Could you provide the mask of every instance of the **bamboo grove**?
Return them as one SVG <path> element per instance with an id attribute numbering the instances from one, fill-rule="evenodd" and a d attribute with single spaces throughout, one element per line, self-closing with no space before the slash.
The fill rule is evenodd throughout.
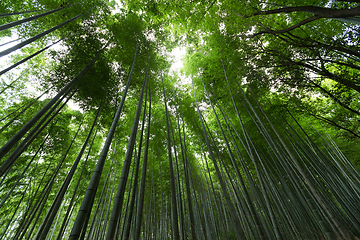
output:
<path id="1" fill-rule="evenodd" d="M 0 239 L 266 239 L 360 239 L 359 108 L 359 11 L 358 1 L 287 1 L 262 2 L 232 1 L 113 1 L 5 1 L 0 2 L 0 88 Z M 179 46 L 187 47 L 182 72 L 172 72 L 169 52 Z M 69 104 L 75 102 L 81 110 L 70 109 Z"/>

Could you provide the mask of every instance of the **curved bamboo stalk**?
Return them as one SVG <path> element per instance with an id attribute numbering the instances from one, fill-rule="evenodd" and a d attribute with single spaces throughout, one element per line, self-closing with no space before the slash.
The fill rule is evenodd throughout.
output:
<path id="1" fill-rule="evenodd" d="M 127 192 L 127 196 L 125 197 L 125 192 L 124 195 L 124 199 L 126 198 L 126 203 L 124 207 L 124 213 L 125 211 L 124 217 L 119 218 L 118 223 L 115 230 L 115 235 L 114 239 L 118 239 L 120 238 L 122 239 L 126 224 L 129 213 L 129 205 L 132 193 L 134 190 L 132 185 L 130 184 L 129 183 L 129 187 Z M 131 183 L 132 183 L 134 178 L 135 172 L 135 165 L 137 164 L 132 164 L 131 173 L 130 183 Z M 133 158 L 136 163 L 137 154 L 136 143 L 134 143 L 134 153 L 132 158 Z M 130 174 L 130 169 L 131 165 L 129 168 L 129 172 Z"/>
<path id="2" fill-rule="evenodd" d="M 22 107 L 24 107 L 19 113 L 17 114 L 10 120 L 0 129 L 0 133 L 1 133 L 8 127 L 23 113 L 33 105 L 38 100 L 47 93 L 48 93 L 49 90 L 40 95 L 35 99 L 34 99 L 26 106 L 25 107 L 24 106 L 24 105 L 20 107 L 11 113 L 9 114 L 4 118 L 3 119 L 14 114 L 22 108 Z"/>
<path id="3" fill-rule="evenodd" d="M 145 103 L 143 113 L 142 125 L 141 132 L 140 140 L 138 150 L 138 154 L 136 162 L 135 173 L 133 187 L 130 205 L 129 210 L 129 214 L 128 219 L 125 226 L 124 232 L 122 237 L 126 240 L 129 239 L 131 223 L 132 223 L 133 214 L 134 210 L 135 198 L 137 193 L 138 183 L 138 174 L 139 170 L 142 147 L 143 137 L 145 125 L 146 110 L 147 96 L 147 86 L 149 85 L 146 85 L 145 96 Z"/>
<path id="4" fill-rule="evenodd" d="M 104 197 L 106 185 L 107 185 L 109 180 L 111 177 L 111 172 L 113 165 L 114 161 L 116 161 L 115 156 L 116 156 L 118 147 L 117 146 L 117 142 L 115 142 L 113 149 L 112 158 L 108 172 L 104 182 L 102 191 L 98 201 L 101 202 L 102 202 Z M 101 204 L 98 204 L 93 214 L 91 223 L 90 228 L 88 232 L 87 239 L 89 239 L 93 238 L 93 232 L 97 230 L 95 228 L 97 227 L 95 222 L 98 222 L 99 215 L 98 215 L 100 207 Z M 114 173 L 115 174 L 114 179 L 116 176 L 116 174 Z M 116 170 L 117 172 L 117 168 L 116 166 Z"/>
<path id="5" fill-rule="evenodd" d="M 172 218 L 171 216 L 172 230 L 172 238 L 176 240 L 178 240 L 180 236 L 179 236 L 178 215 L 176 196 L 175 179 L 173 167 L 172 155 L 171 151 L 170 130 L 169 116 L 165 91 L 163 76 L 162 77 L 161 75 L 163 88 L 164 102 L 166 114 L 167 128 L 167 141 L 168 151 L 169 167 L 170 177 L 171 197 L 171 210 Z"/>
<path id="6" fill-rule="evenodd" d="M 17 15 L 36 12 L 47 10 L 45 9 L 41 10 L 32 10 L 19 12 L 5 13 L 0 13 L 0 17 L 8 16 Z"/>
<path id="7" fill-rule="evenodd" d="M 44 240 L 47 236 L 54 219 L 59 209 L 59 208 L 63 201 L 62 201 L 75 172 L 83 154 L 86 148 L 98 119 L 103 102 L 104 98 L 104 95 L 103 98 L 101 102 L 94 120 L 90 130 L 77 157 L 76 158 L 71 168 L 54 201 L 52 205 L 44 219 L 44 225 L 40 226 L 38 232 L 35 237 L 36 239 L 40 239 Z"/>
<path id="8" fill-rule="evenodd" d="M 303 168 L 299 163 L 282 138 L 275 128 L 272 123 L 263 110 L 260 104 L 259 104 L 256 99 L 257 104 L 276 135 L 280 141 L 282 145 L 288 154 L 290 158 L 293 162 L 297 169 L 308 185 L 309 188 L 311 192 L 317 201 L 318 203 L 334 225 L 338 231 L 339 232 L 334 232 L 337 237 L 344 239 L 348 238 L 347 237 L 347 236 L 341 227 L 341 226 L 337 220 L 331 212 L 329 208 L 325 203 L 323 199 L 318 193 L 312 181 L 305 172 Z M 245 97 L 246 97 L 244 93 L 242 92 Z"/>
<path id="9" fill-rule="evenodd" d="M 80 130 L 80 125 L 69 146 L 57 165 L 57 166 L 50 179 L 47 183 L 45 187 L 43 189 L 42 196 L 35 204 L 35 208 L 32 214 L 26 224 L 24 228 L 23 228 L 19 230 L 23 230 L 23 232 L 18 231 L 18 235 L 13 239 L 22 239 L 25 235 L 26 233 L 27 237 L 31 237 L 32 233 L 36 226 L 36 224 L 40 217 L 43 209 L 44 209 L 46 202 L 58 174 L 75 140 Z M 35 218 L 35 219 L 32 226 L 30 230 L 28 230 L 28 229 L 34 218 Z M 35 217 L 36 213 L 37 215 L 36 219 Z M 19 236 L 20 232 L 22 234 Z"/>
<path id="10" fill-rule="evenodd" d="M 34 57 L 43 52 L 54 45 L 63 40 L 61 39 L 57 41 L 56 41 L 53 43 L 38 51 L 23 59 L 12 65 L 5 69 L 0 71 L 0 76 L 5 73 L 9 71 L 23 63 L 29 60 Z"/>
<path id="11" fill-rule="evenodd" d="M 51 28 L 24 41 L 20 43 L 1 52 L 0 53 L 0 58 L 6 55 L 31 43 L 52 32 L 75 20 L 83 15 L 83 13 L 80 14 L 56 26 Z"/>
<path id="12" fill-rule="evenodd" d="M 0 159 L 4 157 L 5 155 L 26 133 L 57 101 L 67 92 L 74 87 L 74 84 L 80 80 L 83 76 L 96 61 L 104 50 L 107 44 L 92 60 L 89 64 L 85 66 L 83 70 L 75 76 L 71 82 L 70 82 L 52 99 L 31 119 L 0 149 Z M 2 163 L 0 167 L 0 178 L 12 164 L 13 162 L 10 161 Z"/>
<path id="13" fill-rule="evenodd" d="M 27 206 L 25 210 L 24 211 L 21 221 L 18 228 L 17 228 L 14 236 L 15 236 L 19 237 L 19 236 L 22 230 L 23 232 L 24 227 L 32 216 L 37 206 L 37 198 L 41 187 L 45 185 L 45 187 L 47 187 L 49 182 L 45 183 L 42 182 L 44 182 L 48 172 L 50 170 L 51 162 L 47 165 L 45 172 L 42 176 L 36 189 L 33 194 L 29 193 L 29 201 L 27 202 Z M 35 167 L 32 173 L 35 173 L 36 167 Z M 42 195 L 42 193 L 40 193 L 40 198 Z M 13 238 L 16 239 L 15 237 Z"/>
<path id="14" fill-rule="evenodd" d="M 4 229 L 4 230 L 1 236 L 0 235 L 0 240 L 2 240 L 7 234 L 7 239 L 10 239 L 11 236 L 11 232 L 10 235 L 8 230 L 9 228 L 11 223 L 20 207 L 20 205 L 22 202 L 26 194 L 27 190 L 29 186 L 28 184 L 24 191 L 21 198 L 18 203 L 14 210 L 14 211 L 8 223 Z"/>
<path id="15" fill-rule="evenodd" d="M 114 118 L 110 129 L 103 148 L 98 161 L 95 168 L 88 187 L 80 207 L 80 209 L 73 225 L 72 230 L 70 234 L 69 240 L 74 240 L 79 238 L 81 233 L 87 226 L 83 224 L 85 220 L 91 211 L 96 192 L 100 179 L 101 175 L 108 151 L 114 135 L 117 124 L 121 114 L 127 93 L 131 80 L 135 65 L 138 50 L 136 44 L 135 55 L 131 69 L 129 75 L 126 87 L 125 87 L 122 98 Z"/>
<path id="16" fill-rule="evenodd" d="M 8 191 L 6 195 L 2 200 L 0 204 L 0 208 L 2 207 L 13 191 L 23 177 L 30 166 L 33 162 L 40 151 L 43 147 L 49 136 L 48 134 L 44 139 L 40 146 L 31 159 L 23 171 L 19 176 L 16 182 L 14 183 L 12 188 Z"/>
<path id="17" fill-rule="evenodd" d="M 65 228 L 67 225 L 70 214 L 70 212 L 72 212 L 74 204 L 77 191 L 79 186 L 82 179 L 83 174 L 87 163 L 88 158 L 97 134 L 97 131 L 95 131 L 92 141 L 89 147 L 88 153 L 85 160 L 78 180 L 76 185 L 71 199 L 66 212 L 64 218 L 63 222 L 60 228 L 59 233 L 56 239 L 58 240 L 62 239 L 63 233 L 64 235 Z M 84 187 L 85 183 L 85 181 L 83 185 Z M 81 194 L 77 195 L 80 196 L 80 195 Z"/>
<path id="18" fill-rule="evenodd" d="M 0 91 L 0 94 L 3 94 L 8 88 L 12 87 L 12 85 L 18 81 L 23 75 L 29 71 L 31 67 L 35 65 L 33 64 L 30 68 L 29 66 L 26 70 L 22 71 L 20 75 L 14 80 L 5 87 Z"/>
<path id="19" fill-rule="evenodd" d="M 15 39 L 4 43 L 0 44 L 0 48 L 1 47 L 6 45 L 20 40 L 24 38 L 17 38 L 19 39 Z"/>
<path id="20" fill-rule="evenodd" d="M 181 240 L 182 239 L 185 239 L 184 220 L 184 216 L 183 203 L 182 198 L 183 200 L 183 194 L 181 190 L 181 186 L 179 166 L 178 159 L 178 154 L 176 148 L 177 148 L 175 140 L 173 127 L 171 123 L 170 125 L 170 132 L 171 134 L 173 147 L 175 160 L 175 164 L 176 168 L 175 169 L 176 190 L 177 203 L 177 207 L 179 211 L 179 223 L 180 231 L 179 231 Z"/>
<path id="21" fill-rule="evenodd" d="M 121 218 L 123 200 L 129 171 L 135 143 L 138 125 L 142 106 L 143 102 L 143 95 L 146 82 L 147 78 L 148 64 L 145 75 L 138 105 L 133 124 L 130 137 L 127 148 L 126 154 L 123 165 L 122 172 L 120 178 L 116 195 L 114 199 L 113 209 L 111 214 L 105 239 L 109 240 L 114 238 L 119 219 Z"/>
<path id="22" fill-rule="evenodd" d="M 143 159 L 142 175 L 141 179 L 140 188 L 140 193 L 137 210 L 136 222 L 134 238 L 135 240 L 139 240 L 140 238 L 141 226 L 143 213 L 143 209 L 145 192 L 146 177 L 147 167 L 148 155 L 150 131 L 151 115 L 151 96 L 150 81 L 148 82 L 149 96 L 149 112 L 147 126 L 147 131 L 146 140 Z"/>
<path id="23" fill-rule="evenodd" d="M 6 164 L 7 168 L 6 170 L 11 168 L 12 166 L 18 158 L 31 144 L 34 140 L 48 125 L 57 115 L 75 93 L 76 89 L 67 99 L 57 110 L 50 118 L 50 116 L 56 109 L 58 106 L 70 91 L 72 89 L 69 89 L 69 91 L 65 93 L 62 97 L 49 111 L 41 120 L 31 131 L 27 136 L 17 147 L 6 160 L 3 164 L 2 167 L 5 163 Z"/>
<path id="24" fill-rule="evenodd" d="M 2 31 L 8 29 L 26 22 L 28 22 L 39 18 L 61 10 L 65 8 L 66 7 L 61 7 L 44 13 L 39 14 L 29 17 L 19 20 L 8 23 L 1 25 L 0 26 L 0 31 Z M 66 6 L 69 7 L 73 5 L 73 4 Z"/>
<path id="25" fill-rule="evenodd" d="M 186 143 L 185 130 L 185 126 L 183 116 L 182 106 L 180 102 L 182 121 L 183 134 L 184 134 L 183 138 L 184 144 L 183 144 L 181 135 L 180 122 L 179 115 L 177 115 L 177 121 L 180 144 L 182 156 L 183 165 L 184 167 L 185 183 L 187 199 L 187 204 L 189 208 L 190 225 L 191 231 L 191 235 L 193 240 L 197 240 L 197 235 L 195 229 L 194 213 L 192 203 L 192 198 L 190 189 L 189 170 L 189 165 L 187 157 Z M 178 112 L 178 109 L 176 109 L 176 112 Z M 176 100 L 175 98 L 175 102 L 176 104 Z"/>
<path id="26" fill-rule="evenodd" d="M 245 238 L 244 233 L 242 229 L 242 225 L 240 224 L 239 220 L 235 214 L 235 209 L 231 201 L 229 193 L 228 193 L 226 185 L 222 177 L 219 169 L 209 141 L 207 137 L 207 135 L 204 124 L 203 119 L 201 115 L 196 97 L 194 87 L 194 85 L 192 84 L 194 96 L 195 101 L 197 109 L 202 126 L 204 136 L 209 153 L 213 163 L 224 195 L 227 205 L 229 209 L 230 215 L 232 219 L 232 222 L 233 228 L 238 239 L 243 239 Z"/>
<path id="27" fill-rule="evenodd" d="M 253 205 L 246 187 L 242 176 L 241 175 L 234 158 L 234 155 L 232 151 L 226 136 L 222 127 L 219 119 L 216 112 L 211 100 L 206 90 L 205 85 L 204 86 L 205 92 L 209 100 L 220 130 L 221 130 L 222 135 L 224 140 L 234 169 L 238 179 L 239 180 L 242 187 L 246 202 L 250 209 L 250 211 L 260 232 L 260 238 L 266 237 L 265 236 L 265 230 L 259 220 L 258 214 L 257 214 Z M 227 80 L 228 87 L 232 97 L 232 93 L 228 82 Z M 276 238 L 280 240 L 280 236 L 278 233 L 276 237 Z M 274 221 L 275 227 L 275 229 L 277 229 L 276 224 Z"/>

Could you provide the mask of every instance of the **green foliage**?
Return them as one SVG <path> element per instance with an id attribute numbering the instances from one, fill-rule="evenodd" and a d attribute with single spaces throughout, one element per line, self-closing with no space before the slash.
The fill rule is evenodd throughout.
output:
<path id="1" fill-rule="evenodd" d="M 99 58 L 75 85 L 72 100 L 80 106 L 81 112 L 66 107 L 60 111 L 1 179 L 0 200 L 12 191 L 0 212 L 3 217 L 0 233 L 9 238 L 22 231 L 20 227 L 31 214 L 31 209 L 45 195 L 38 221 L 32 220 L 31 227 L 23 229 L 28 238 L 34 237 L 56 197 L 87 136 L 100 104 L 101 109 L 92 146 L 88 145 L 68 188 L 48 235 L 49 239 L 60 233 L 68 237 L 108 133 L 129 76 L 136 52 L 137 56 L 129 90 L 99 182 L 86 230 L 86 237 L 103 239 L 116 193 L 116 187 L 122 173 L 130 134 L 146 69 L 151 88 L 151 124 L 145 123 L 145 129 L 150 128 L 149 146 L 145 188 L 137 188 L 145 194 L 143 218 L 134 220 L 132 227 L 140 220 L 143 239 L 166 239 L 173 234 L 173 223 L 178 224 L 181 239 L 194 239 L 189 230 L 195 231 L 198 238 L 236 239 L 242 234 L 244 239 L 309 239 L 322 238 L 327 234 L 337 234 L 337 238 L 344 237 L 343 233 L 359 237 L 359 212 L 356 207 L 360 166 L 359 145 L 359 42 L 358 26 L 333 19 L 318 19 L 291 31 L 280 33 L 264 33 L 270 30 L 276 31 L 288 28 L 314 15 L 305 11 L 271 14 L 252 14 L 285 7 L 313 6 L 340 9 L 355 8 L 357 3 L 312 1 L 275 1 L 268 3 L 257 1 L 110 1 L 88 1 L 72 2 L 41 0 L 37 1 L 3 1 L 0 7 L 0 12 L 38 11 L 1 18 L 0 25 L 63 6 L 63 10 L 0 33 L 0 38 L 7 36 L 31 37 L 82 13 L 80 18 L 10 56 L 8 61 L 14 63 L 35 52 L 57 39 L 63 39 L 58 46 L 38 56 L 19 68 L 24 73 L 17 81 L 18 73 L 10 72 L 3 76 L 1 84 L 0 108 L 1 147 L 13 136 L 50 100 L 36 99 L 29 94 L 28 85 L 37 85 L 36 90 L 42 92 L 49 90 L 48 97 L 59 92 L 99 53 Z M 168 74 L 171 65 L 168 60 L 168 52 L 180 45 L 186 46 L 187 52 L 181 74 L 193 81 L 201 115 L 205 122 L 206 136 L 198 116 L 191 85 L 179 83 L 179 76 Z M 128 222 L 128 205 L 135 181 L 134 176 L 136 157 L 133 153 L 118 229 Z M 168 148 L 162 77 L 164 82 L 168 105 L 171 143 Z M 172 217 L 171 196 L 175 196 L 178 219 Z M 174 178 L 169 171 L 168 149 L 173 158 Z M 144 148 L 138 149 L 140 136 L 138 132 L 134 148 L 144 156 Z M 64 217 L 68 207 L 73 213 L 68 220 Z M 46 183 L 55 182 L 46 194 Z M 59 232 L 63 221 L 68 228 Z M 171 189 L 170 178 L 175 184 L 175 189 Z M 142 104 L 150 108 L 149 100 Z M 140 173 L 144 166 L 141 158 Z M 30 167 L 21 175 L 28 163 Z"/>

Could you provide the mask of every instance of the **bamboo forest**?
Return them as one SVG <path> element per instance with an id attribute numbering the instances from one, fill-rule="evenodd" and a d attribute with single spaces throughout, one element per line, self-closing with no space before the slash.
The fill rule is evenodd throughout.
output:
<path id="1" fill-rule="evenodd" d="M 360 240 L 360 0 L 173 0 L 0 0 L 0 240 L 15 239 L 57 240 L 64 239 L 155 239 L 226 240 L 230 239 L 327 240 Z"/>

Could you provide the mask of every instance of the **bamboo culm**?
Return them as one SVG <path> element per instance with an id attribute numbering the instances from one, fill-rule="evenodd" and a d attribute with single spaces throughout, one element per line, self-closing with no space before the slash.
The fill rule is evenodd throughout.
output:
<path id="1" fill-rule="evenodd" d="M 100 179 L 105 162 L 107 154 L 115 132 L 116 127 L 120 117 L 131 80 L 135 65 L 138 50 L 136 44 L 135 55 L 131 69 L 129 75 L 126 87 L 125 87 L 122 98 L 115 115 L 110 129 L 103 148 L 100 155 L 99 159 L 96 165 L 83 199 L 78 213 L 73 226 L 72 230 L 70 234 L 69 240 L 74 240 L 79 238 L 81 233 L 84 230 L 82 229 L 88 227 L 85 225 L 84 227 L 84 222 L 91 211 L 92 206 Z"/>
<path id="2" fill-rule="evenodd" d="M 143 101 L 143 96 L 147 78 L 148 65 L 147 63 L 147 67 L 142 87 L 139 101 L 132 128 L 130 138 L 128 144 L 126 153 L 120 178 L 116 195 L 114 199 L 113 207 L 110 219 L 108 225 L 108 227 L 105 239 L 109 240 L 114 239 L 116 228 L 121 217 L 123 200 L 124 200 L 124 195 L 128 176 L 135 143 L 137 130 Z"/>
<path id="3" fill-rule="evenodd" d="M 43 13 L 39 14 L 29 17 L 19 20 L 8 23 L 1 25 L 0 26 L 0 31 L 2 31 L 8 29 L 26 22 L 28 22 L 39 18 L 61 10 L 65 8 L 66 7 L 62 7 Z M 68 5 L 67 7 L 71 6 L 72 5 Z"/>
<path id="4" fill-rule="evenodd" d="M 172 218 L 171 216 L 172 232 L 172 236 L 174 240 L 179 240 L 180 236 L 179 236 L 178 215 L 176 196 L 175 179 L 173 167 L 172 155 L 171 150 L 170 131 L 169 120 L 170 122 L 168 111 L 165 90 L 163 77 L 162 76 L 162 81 L 164 98 L 164 102 L 166 114 L 167 130 L 167 140 L 168 152 L 169 166 L 170 178 L 171 198 L 171 206 L 172 212 L 171 210 Z"/>
<path id="5" fill-rule="evenodd" d="M 16 45 L 5 50 L 1 52 L 0 53 L 0 58 L 6 55 L 31 43 L 54 31 L 75 20 L 82 16 L 84 14 L 80 14 L 56 26 L 51 28 L 24 41 Z"/>
<path id="6" fill-rule="evenodd" d="M 101 101 L 101 102 L 94 120 L 90 130 L 85 140 L 81 149 L 72 166 L 54 201 L 46 217 L 45 216 L 46 221 L 44 220 L 45 221 L 45 225 L 40 227 L 40 230 L 35 238 L 40 240 L 41 239 L 46 239 L 49 230 L 61 204 L 64 196 L 66 192 L 79 163 L 91 136 L 98 119 L 103 101 Z"/>
<path id="7" fill-rule="evenodd" d="M 52 99 L 36 114 L 4 145 L 0 150 L 0 159 L 4 157 L 6 153 L 8 153 L 12 147 L 16 144 L 37 121 L 60 99 L 61 95 L 62 97 L 69 89 L 73 88 L 75 83 L 79 81 L 82 77 L 96 61 L 100 56 L 104 49 L 104 47 L 92 60 L 89 64 L 85 66 L 83 70 L 70 82 Z M 4 162 L 0 167 L 0 177 L 4 174 L 11 163 L 12 162 Z"/>
<path id="8" fill-rule="evenodd" d="M 59 40 L 55 42 L 38 51 L 23 59 L 12 65 L 5 69 L 1 71 L 0 72 L 0 76 L 5 73 L 9 71 L 23 63 L 29 60 L 34 57 L 43 52 L 54 45 L 61 41 L 62 40 Z"/>

